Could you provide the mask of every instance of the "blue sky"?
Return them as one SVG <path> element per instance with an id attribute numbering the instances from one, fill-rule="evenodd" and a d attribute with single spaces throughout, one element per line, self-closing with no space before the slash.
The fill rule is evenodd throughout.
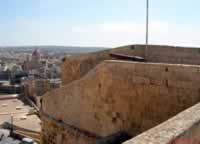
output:
<path id="1" fill-rule="evenodd" d="M 124 45 L 139 43 L 144 43 L 145 35 L 145 4 L 146 0 L 0 0 L 0 45 L 68 45 L 91 46 L 105 46 L 114 47 Z M 200 0 L 150 0 L 150 44 L 157 44 L 179 45 L 188 46 L 200 46 L 200 39 L 199 35 L 200 33 L 200 8 L 199 10 Z"/>

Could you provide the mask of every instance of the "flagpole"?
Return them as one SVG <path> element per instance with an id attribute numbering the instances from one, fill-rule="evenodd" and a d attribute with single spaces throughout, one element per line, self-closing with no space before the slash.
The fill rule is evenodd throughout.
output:
<path id="1" fill-rule="evenodd" d="M 145 58 L 147 58 L 148 54 L 148 49 L 149 35 L 149 0 L 146 0 L 146 40 L 145 53 Z"/>

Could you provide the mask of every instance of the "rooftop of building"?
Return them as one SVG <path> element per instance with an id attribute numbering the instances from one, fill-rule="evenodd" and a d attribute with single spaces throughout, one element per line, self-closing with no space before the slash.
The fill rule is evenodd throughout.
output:
<path id="1" fill-rule="evenodd" d="M 41 130 L 41 122 L 37 115 L 34 114 L 34 109 L 25 102 L 15 95 L 0 95 L 0 125 L 1 125 L 6 122 L 11 122 L 11 117 L 12 115 L 14 119 L 13 124 L 21 128 L 38 132 L 42 131 Z"/>

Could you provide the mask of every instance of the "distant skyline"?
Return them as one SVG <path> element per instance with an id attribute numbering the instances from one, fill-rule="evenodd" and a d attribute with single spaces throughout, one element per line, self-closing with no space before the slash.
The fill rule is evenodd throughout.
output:
<path id="1" fill-rule="evenodd" d="M 41 45 L 86 46 L 95 46 L 114 47 L 132 44 L 145 44 L 145 9 L 146 0 L 2 0 L 0 3 L 0 46 Z M 150 34 L 149 43 L 152 44 L 178 45 L 183 46 L 191 46 L 200 47 L 200 19 L 199 0 L 150 0 Z"/>

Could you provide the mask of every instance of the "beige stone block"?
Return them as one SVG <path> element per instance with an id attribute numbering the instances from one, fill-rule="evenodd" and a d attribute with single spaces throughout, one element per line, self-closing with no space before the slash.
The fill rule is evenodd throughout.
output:
<path id="1" fill-rule="evenodd" d="M 168 87 L 181 88 L 186 88 L 195 89 L 199 89 L 200 87 L 200 85 L 199 87 L 197 82 L 188 81 L 184 81 L 172 80 L 166 80 L 168 81 L 167 84 L 168 82 Z"/>
<path id="2" fill-rule="evenodd" d="M 165 85 L 165 80 L 159 79 L 160 78 L 156 79 L 150 78 L 150 85 L 157 85 L 158 86 Z"/>
<path id="3" fill-rule="evenodd" d="M 134 84 L 138 84 L 149 85 L 150 84 L 150 80 L 147 78 L 145 77 L 136 76 L 132 77 L 132 80 Z"/>

